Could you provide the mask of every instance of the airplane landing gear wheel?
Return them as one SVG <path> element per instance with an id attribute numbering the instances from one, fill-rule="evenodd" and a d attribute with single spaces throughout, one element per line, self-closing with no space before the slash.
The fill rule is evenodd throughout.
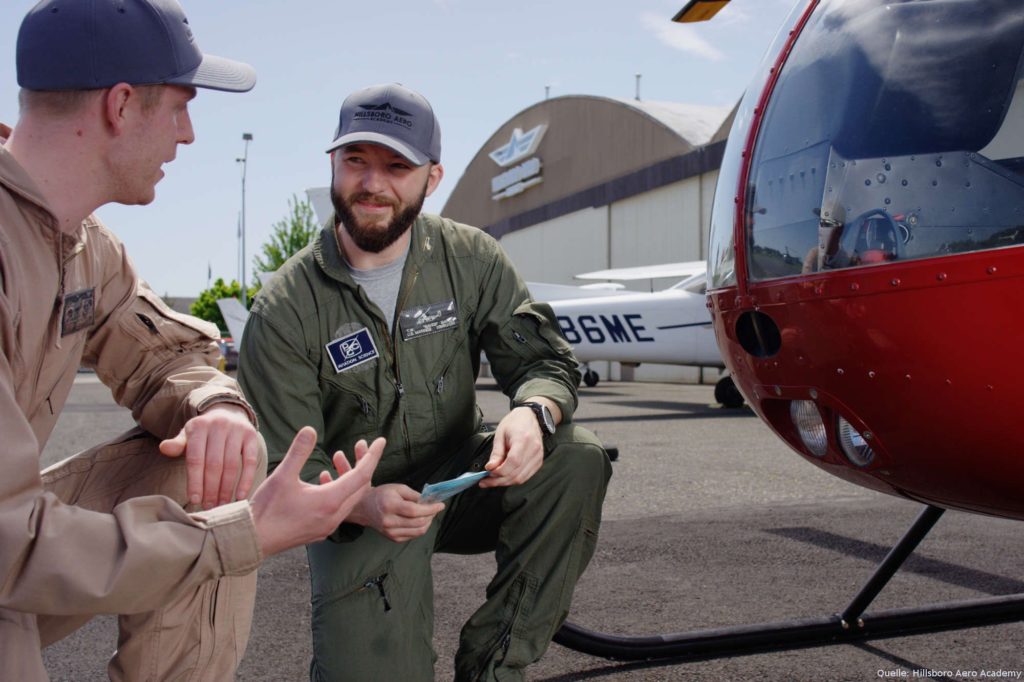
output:
<path id="1" fill-rule="evenodd" d="M 597 385 L 599 381 L 599 376 L 597 372 L 592 370 L 587 369 L 583 376 L 583 380 L 584 384 L 588 387 L 593 387 Z"/>
<path id="2" fill-rule="evenodd" d="M 742 407 L 745 401 L 744 397 L 736 387 L 734 381 L 729 375 L 719 380 L 716 384 L 714 392 L 715 400 L 726 408 L 737 408 Z"/>

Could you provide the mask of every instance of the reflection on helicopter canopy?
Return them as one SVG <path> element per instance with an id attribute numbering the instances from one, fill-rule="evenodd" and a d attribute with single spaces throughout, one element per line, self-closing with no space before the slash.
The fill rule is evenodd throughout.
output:
<path id="1" fill-rule="evenodd" d="M 805 258 L 802 271 L 809 272 L 1002 247 L 1024 243 L 1024 177 L 1004 166 L 973 152 L 962 152 L 854 160 L 843 159 L 833 150 L 829 160 L 815 246 L 810 250 L 814 258 Z"/>
<path id="2" fill-rule="evenodd" d="M 747 233 L 750 279 L 759 281 L 821 271 L 1024 244 L 1024 90 L 1018 68 L 1024 44 L 1024 18 L 1019 2 L 958 0 L 930 3 L 855 0 L 827 5 L 812 17 L 780 77 L 765 119 L 752 165 Z M 714 242 L 730 237 L 715 228 L 711 254 L 727 254 L 731 249 Z M 728 282 L 719 270 L 731 264 L 722 257 L 712 278 L 716 284 Z M 987 39 L 976 40 L 981 26 Z"/>

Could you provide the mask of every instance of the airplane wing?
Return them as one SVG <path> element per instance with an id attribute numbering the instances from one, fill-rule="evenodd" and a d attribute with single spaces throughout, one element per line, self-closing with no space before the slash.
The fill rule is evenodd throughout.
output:
<path id="1" fill-rule="evenodd" d="M 548 302 L 569 299 L 600 297 L 614 295 L 625 287 L 617 283 L 601 283 L 581 286 L 554 284 L 538 282 L 525 282 L 533 299 L 537 301 Z M 623 291 L 621 293 L 633 293 Z"/>
<path id="2" fill-rule="evenodd" d="M 575 279 L 592 280 L 617 280 L 624 281 L 654 279 L 674 277 L 689 277 L 706 271 L 706 260 L 631 267 L 602 270 L 575 275 Z"/>
<path id="3" fill-rule="evenodd" d="M 313 208 L 316 219 L 320 226 L 326 225 L 333 215 L 333 207 L 330 196 L 330 187 L 314 187 L 306 189 L 306 195 Z"/>
<path id="4" fill-rule="evenodd" d="M 232 298 L 217 299 L 218 306 L 227 326 L 236 348 L 240 347 L 242 336 L 249 313 L 242 305 L 238 299 Z"/>

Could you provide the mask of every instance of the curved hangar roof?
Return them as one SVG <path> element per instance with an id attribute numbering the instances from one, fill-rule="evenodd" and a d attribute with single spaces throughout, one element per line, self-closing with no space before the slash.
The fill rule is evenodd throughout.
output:
<path id="1" fill-rule="evenodd" d="M 717 168 L 728 127 L 729 107 L 714 107 L 667 102 L 630 100 L 580 95 L 552 98 L 528 107 L 501 126 L 487 141 L 466 168 L 442 211 L 447 217 L 483 228 L 496 236 L 587 207 L 599 206 Z"/>

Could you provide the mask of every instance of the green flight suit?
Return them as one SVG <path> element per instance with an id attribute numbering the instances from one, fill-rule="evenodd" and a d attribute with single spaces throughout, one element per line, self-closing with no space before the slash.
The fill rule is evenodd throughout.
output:
<path id="1" fill-rule="evenodd" d="M 373 484 L 402 483 L 419 490 L 425 483 L 450 478 L 487 459 L 492 435 L 484 432 L 474 388 L 482 349 L 502 390 L 513 400 L 542 395 L 558 403 L 564 418 L 555 435 L 545 437 L 545 464 L 524 485 L 494 489 L 474 488 L 451 499 L 425 536 L 398 544 L 369 529 L 345 523 L 326 541 L 308 546 L 312 587 L 314 655 L 311 680 L 433 680 L 431 555 L 436 551 L 462 553 L 495 551 L 498 568 L 484 603 L 463 628 L 455 666 L 458 680 L 522 680 L 523 668 L 540 657 L 567 614 L 574 586 L 593 554 L 611 467 L 597 437 L 571 422 L 579 379 L 578 367 L 548 305 L 535 303 L 497 242 L 478 229 L 423 214 L 415 221 L 392 324 L 347 274 L 332 227 L 282 267 L 257 297 L 241 344 L 239 379 L 259 417 L 272 468 L 282 459 L 296 430 L 307 424 L 316 428 L 320 441 L 301 475 L 314 482 L 321 470 L 333 471 L 328 454 L 340 449 L 351 455 L 354 441 L 385 435 L 388 442 Z"/>

